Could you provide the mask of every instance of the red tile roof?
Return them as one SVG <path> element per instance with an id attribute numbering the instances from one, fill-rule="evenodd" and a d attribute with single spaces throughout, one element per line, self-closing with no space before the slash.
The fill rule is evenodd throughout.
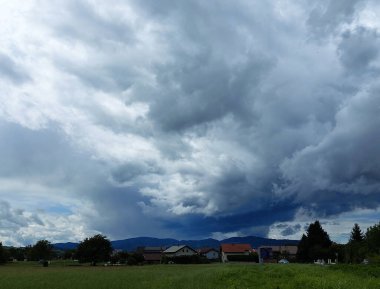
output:
<path id="1" fill-rule="evenodd" d="M 240 253 L 249 252 L 253 251 L 251 245 L 249 244 L 222 244 L 221 247 L 221 251 L 227 253 Z"/>

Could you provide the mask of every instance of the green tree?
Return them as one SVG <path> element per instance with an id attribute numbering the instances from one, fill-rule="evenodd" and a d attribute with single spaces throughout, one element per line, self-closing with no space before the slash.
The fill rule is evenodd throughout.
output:
<path id="1" fill-rule="evenodd" d="M 125 264 L 127 262 L 129 255 L 126 251 L 122 251 L 118 252 L 117 252 L 113 254 L 112 254 L 110 259 L 111 263 L 115 264 L 116 263 Z"/>
<path id="2" fill-rule="evenodd" d="M 377 225 L 376 223 L 375 225 L 368 228 L 365 236 L 365 240 L 366 240 L 369 252 L 367 252 L 371 255 L 379 255 L 380 253 L 380 221 Z"/>
<path id="3" fill-rule="evenodd" d="M 29 261 L 33 260 L 32 247 L 31 245 L 27 245 L 25 248 L 25 256 L 28 261 Z"/>
<path id="4" fill-rule="evenodd" d="M 362 262 L 366 255 L 367 251 L 367 247 L 364 241 L 365 237 L 358 224 L 356 223 L 355 223 L 351 231 L 351 233 L 349 241 L 346 246 L 345 251 L 346 251 L 345 256 L 346 262 L 351 263 L 358 263 Z"/>
<path id="5" fill-rule="evenodd" d="M 345 261 L 345 251 L 346 245 L 342 244 L 340 244 L 333 242 L 332 246 L 330 248 L 333 254 L 334 252 L 335 256 L 335 260 L 336 258 L 339 263 Z"/>
<path id="6" fill-rule="evenodd" d="M 367 247 L 365 243 L 365 242 L 352 241 L 347 244 L 346 243 L 345 250 L 346 253 L 345 260 L 347 263 L 361 263 L 366 256 L 368 251 Z"/>
<path id="7" fill-rule="evenodd" d="M 132 266 L 133 265 L 137 265 L 138 263 L 138 262 L 134 256 L 132 255 L 130 255 L 127 260 L 127 264 Z"/>
<path id="8" fill-rule="evenodd" d="M 334 252 L 332 252 L 332 242 L 329 237 L 326 231 L 324 231 L 319 221 L 318 220 L 311 224 L 310 224 L 307 230 L 306 235 L 304 233 L 298 246 L 297 259 L 302 262 L 310 262 L 317 259 L 327 259 L 329 258 L 334 259 Z"/>
<path id="9" fill-rule="evenodd" d="M 31 260 L 37 261 L 38 260 L 50 260 L 53 254 L 53 247 L 51 243 L 47 240 L 39 240 L 35 245 L 31 247 L 31 251 L 30 254 Z"/>
<path id="10" fill-rule="evenodd" d="M 101 262 L 110 260 L 110 256 L 112 252 L 112 248 L 111 243 L 105 236 L 99 234 L 89 238 L 87 238 L 81 242 L 78 246 L 77 251 L 77 257 L 80 262 L 90 262 L 95 266 L 97 262 Z"/>
<path id="11" fill-rule="evenodd" d="M 7 262 L 9 257 L 8 251 L 4 248 L 1 242 L 0 243 L 0 264 L 3 264 Z"/>
<path id="12" fill-rule="evenodd" d="M 298 245 L 297 256 L 296 255 L 297 260 L 303 262 L 307 262 L 308 260 L 308 251 L 310 246 L 309 245 L 309 241 L 306 235 L 304 234 L 303 234 L 300 241 Z"/>
<path id="13" fill-rule="evenodd" d="M 128 255 L 127 264 L 130 265 L 136 265 L 140 264 L 144 262 L 144 256 L 140 253 L 136 252 L 130 255 Z"/>
<path id="14" fill-rule="evenodd" d="M 62 257 L 64 258 L 62 259 L 73 259 L 73 258 L 76 254 L 76 249 L 71 249 L 69 250 L 65 250 Z"/>
<path id="15" fill-rule="evenodd" d="M 351 242 L 362 242 L 364 239 L 364 235 L 359 226 L 356 222 L 351 232 L 350 241 Z"/>
<path id="16" fill-rule="evenodd" d="M 26 249 L 21 247 L 10 247 L 8 250 L 11 258 L 20 261 L 24 261 L 24 260 L 26 257 Z"/>

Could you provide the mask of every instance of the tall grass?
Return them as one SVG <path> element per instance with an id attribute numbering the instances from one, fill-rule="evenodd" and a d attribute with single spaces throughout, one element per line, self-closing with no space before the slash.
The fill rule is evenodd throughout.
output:
<path id="1" fill-rule="evenodd" d="M 303 265 L 299 264 L 283 265 L 278 264 L 264 265 L 217 264 L 207 265 L 157 265 L 133 267 L 94 267 L 82 266 L 78 267 L 64 266 L 64 264 L 53 264 L 47 268 L 32 264 L 24 265 L 8 265 L 0 267 L 0 289 L 7 289 L 34 289 L 89 288 L 93 289 L 100 288 L 131 288 L 136 289 L 141 288 L 190 289 L 215 289 L 232 288 L 241 289 L 246 288 L 291 289 L 311 289 L 315 288 L 322 289 L 367 289 L 371 288 L 380 289 L 380 267 L 359 265 L 353 266 L 337 266 L 323 267 L 315 265 Z"/>

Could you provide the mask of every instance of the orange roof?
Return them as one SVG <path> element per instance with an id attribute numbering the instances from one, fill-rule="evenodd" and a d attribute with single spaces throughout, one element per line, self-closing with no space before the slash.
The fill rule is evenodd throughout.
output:
<path id="1" fill-rule="evenodd" d="M 248 252 L 252 251 L 252 248 L 250 244 L 222 244 L 221 247 L 221 251 L 227 253 L 241 253 Z"/>

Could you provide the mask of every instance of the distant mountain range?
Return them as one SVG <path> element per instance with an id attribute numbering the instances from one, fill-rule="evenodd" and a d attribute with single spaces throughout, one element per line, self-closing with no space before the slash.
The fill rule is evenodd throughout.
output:
<path id="1" fill-rule="evenodd" d="M 278 239 L 273 239 L 251 236 L 245 237 L 234 237 L 222 240 L 221 241 L 211 238 L 199 240 L 187 240 L 165 239 L 146 237 L 142 237 L 132 238 L 121 240 L 111 241 L 113 248 L 122 250 L 131 251 L 135 250 L 138 246 L 170 246 L 174 245 L 185 244 L 195 249 L 207 247 L 218 248 L 221 244 L 226 243 L 246 243 L 250 244 L 253 248 L 257 248 L 264 245 L 272 246 L 277 245 L 298 245 L 299 241 L 298 240 Z M 79 243 L 66 242 L 68 243 L 59 243 L 53 244 L 54 248 L 60 250 L 66 250 L 75 249 Z"/>

